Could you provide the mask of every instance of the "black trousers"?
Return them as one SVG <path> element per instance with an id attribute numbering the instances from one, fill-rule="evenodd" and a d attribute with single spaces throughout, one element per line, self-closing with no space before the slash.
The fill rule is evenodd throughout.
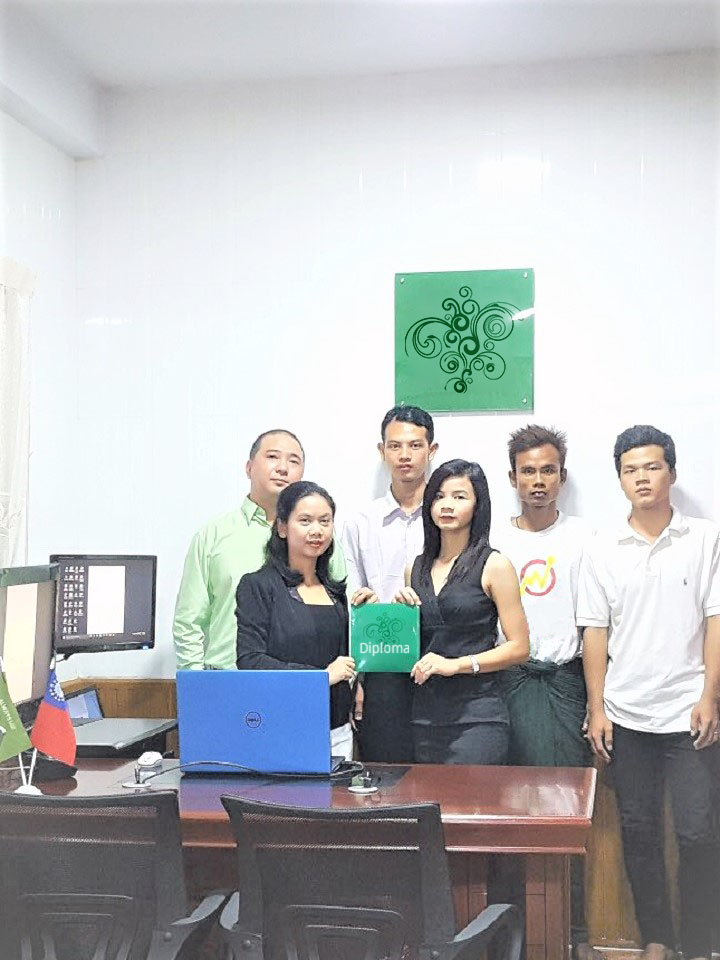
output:
<path id="1" fill-rule="evenodd" d="M 669 789 L 679 852 L 679 887 L 681 920 L 680 941 L 685 957 L 711 957 L 713 925 L 720 906 L 720 743 L 695 751 L 690 733 L 655 734 L 630 730 L 615 724 L 611 767 L 620 815 L 625 863 L 633 893 L 637 919 L 644 945 L 653 941 L 672 947 L 676 945 L 667 890 L 663 845 L 663 801 L 665 783 Z"/>
<path id="2" fill-rule="evenodd" d="M 358 725 L 358 739 L 361 759 L 365 762 L 379 762 L 400 764 L 413 762 L 414 757 L 411 718 L 413 683 L 408 674 L 392 673 L 369 673 L 364 676 L 364 696 L 363 719 Z"/>

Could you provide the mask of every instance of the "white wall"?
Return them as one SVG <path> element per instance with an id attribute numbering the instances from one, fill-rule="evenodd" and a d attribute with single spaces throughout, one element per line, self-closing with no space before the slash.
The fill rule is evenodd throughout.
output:
<path id="1" fill-rule="evenodd" d="M 62 518 L 61 522 L 68 524 L 59 477 L 65 476 L 70 469 L 66 424 L 74 418 L 74 410 L 67 411 L 68 393 L 75 366 L 75 351 L 69 348 L 75 317 L 75 209 L 76 205 L 75 164 L 68 156 L 4 113 L 0 113 L 0 251 L 31 269 L 36 277 L 30 320 L 31 387 L 31 441 L 29 507 L 29 563 L 48 563 L 48 539 L 37 534 L 48 524 L 48 517 Z"/>
<path id="2" fill-rule="evenodd" d="M 299 432 L 308 450 L 307 476 L 328 486 L 345 513 L 381 486 L 374 453 L 380 417 L 393 401 L 393 274 L 404 271 L 533 266 L 537 274 L 535 420 L 563 426 L 569 434 L 571 482 L 566 504 L 600 524 L 624 510 L 611 459 L 614 436 L 628 424 L 650 421 L 675 434 L 679 452 L 679 502 L 692 512 L 720 518 L 717 295 L 715 286 L 717 153 L 716 62 L 702 54 L 331 82 L 276 83 L 202 93 L 116 95 L 107 102 L 107 153 L 102 159 L 78 162 L 77 313 L 63 331 L 63 360 L 56 366 L 57 337 L 36 349 L 48 376 L 37 402 L 54 397 L 54 423 L 63 415 L 64 450 L 48 441 L 53 470 L 35 485 L 31 539 L 39 559 L 50 550 L 158 553 L 158 648 L 154 653 L 88 656 L 78 661 L 81 673 L 172 675 L 171 616 L 184 553 L 193 529 L 237 503 L 246 488 L 242 470 L 250 440 L 262 429 L 281 424 Z M 508 431 L 529 419 L 524 415 L 437 417 L 441 460 L 460 455 L 480 460 L 488 472 L 497 512 L 509 514 L 513 501 L 506 479 L 505 444 Z"/>
<path id="3" fill-rule="evenodd" d="M 36 273 L 35 289 L 31 307 L 31 362 L 32 366 L 30 492 L 29 505 L 30 537 L 29 551 L 31 563 L 47 562 L 47 551 L 38 533 L 53 514 L 63 518 L 62 491 L 57 478 L 70 470 L 65 425 L 75 414 L 66 407 L 71 377 L 75 369 L 74 350 L 68 348 L 75 315 L 75 164 L 69 157 L 0 111 L 0 250 Z"/>

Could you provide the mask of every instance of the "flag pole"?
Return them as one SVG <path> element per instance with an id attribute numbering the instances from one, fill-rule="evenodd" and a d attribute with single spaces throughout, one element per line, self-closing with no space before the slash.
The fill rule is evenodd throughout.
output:
<path id="1" fill-rule="evenodd" d="M 38 752 L 37 748 L 34 748 L 31 760 L 29 773 L 28 776 L 28 785 L 32 785 L 33 776 L 37 758 Z"/>

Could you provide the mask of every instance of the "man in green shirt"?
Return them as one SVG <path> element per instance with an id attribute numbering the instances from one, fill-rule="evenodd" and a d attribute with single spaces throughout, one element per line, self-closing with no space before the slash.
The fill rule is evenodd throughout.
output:
<path id="1" fill-rule="evenodd" d="M 287 430 L 279 429 L 262 433 L 252 445 L 245 472 L 250 481 L 250 491 L 239 508 L 212 521 L 194 535 L 188 550 L 174 615 L 173 631 L 178 669 L 234 669 L 236 665 L 236 641 L 235 594 L 241 576 L 261 568 L 265 559 L 265 546 L 269 538 L 279 494 L 288 485 L 301 479 L 304 471 L 304 451 L 297 437 Z M 331 577 L 342 580 L 346 575 L 345 560 L 337 540 L 330 563 Z"/>

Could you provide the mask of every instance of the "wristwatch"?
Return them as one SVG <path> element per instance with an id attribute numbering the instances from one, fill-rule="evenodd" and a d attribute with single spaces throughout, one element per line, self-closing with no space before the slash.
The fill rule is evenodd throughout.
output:
<path id="1" fill-rule="evenodd" d="M 476 655 L 470 655 L 469 659 L 470 659 L 473 674 L 476 674 L 480 672 L 480 665 Z"/>

